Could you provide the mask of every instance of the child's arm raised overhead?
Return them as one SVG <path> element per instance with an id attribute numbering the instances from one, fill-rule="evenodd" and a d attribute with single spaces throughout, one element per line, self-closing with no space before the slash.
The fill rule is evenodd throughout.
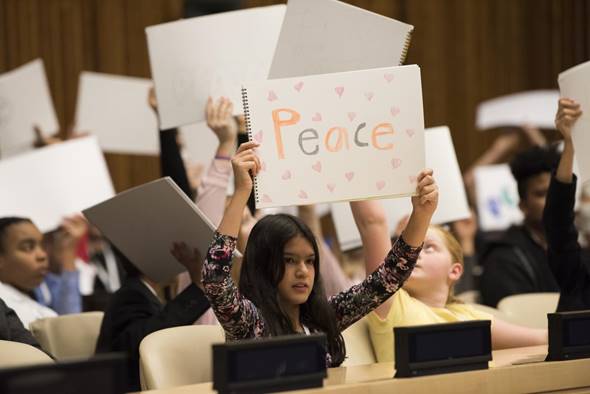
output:
<path id="1" fill-rule="evenodd" d="M 367 271 L 371 273 L 370 268 L 374 268 L 373 272 L 361 283 L 331 298 L 330 302 L 335 308 L 339 329 L 343 330 L 356 321 L 382 304 L 399 289 L 410 275 L 418 257 L 432 216 L 438 203 L 438 189 L 432 175 L 432 170 L 423 170 L 418 177 L 417 195 L 412 198 L 413 211 L 405 230 L 393 246 L 390 244 L 388 231 L 382 208 L 373 201 L 356 202 L 351 204 L 355 218 L 360 223 L 359 228 L 363 242 L 367 264 Z M 379 265 L 374 264 L 377 259 L 381 261 Z"/>
<path id="2" fill-rule="evenodd" d="M 249 142 L 241 145 L 232 161 L 235 183 L 235 191 L 227 208 L 207 254 L 206 262 L 203 266 L 203 284 L 206 295 L 219 321 L 224 328 L 228 339 L 244 339 L 257 336 L 258 331 L 264 331 L 264 323 L 255 306 L 241 295 L 236 285 L 231 278 L 231 268 L 233 252 L 236 246 L 242 215 L 253 186 L 252 176 L 256 175 L 260 169 L 260 162 L 254 151 L 258 145 L 254 142 Z"/>
<path id="3" fill-rule="evenodd" d="M 564 146 L 558 166 L 550 182 L 543 214 L 543 221 L 547 242 L 547 253 L 549 266 L 560 288 L 561 296 L 559 306 L 559 311 L 585 309 L 586 307 L 579 296 L 581 290 L 590 278 L 585 268 L 581 256 L 581 247 L 578 241 L 578 231 L 575 225 L 575 214 L 574 210 L 577 180 L 573 173 L 574 155 L 574 147 L 572 137 L 572 130 L 573 126 L 582 113 L 579 104 L 567 98 L 560 98 L 555 123 L 564 140 Z"/>

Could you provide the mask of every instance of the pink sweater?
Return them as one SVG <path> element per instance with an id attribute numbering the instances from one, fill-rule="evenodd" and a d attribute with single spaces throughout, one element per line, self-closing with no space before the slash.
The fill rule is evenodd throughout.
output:
<path id="1" fill-rule="evenodd" d="M 213 159 L 209 168 L 198 189 L 196 204 L 211 221 L 216 227 L 220 224 L 225 207 L 228 182 L 232 171 L 230 161 L 222 159 Z M 209 308 L 194 324 L 219 324 L 211 308 Z M 178 276 L 178 293 L 185 289 L 191 282 L 189 274 L 185 272 Z"/>

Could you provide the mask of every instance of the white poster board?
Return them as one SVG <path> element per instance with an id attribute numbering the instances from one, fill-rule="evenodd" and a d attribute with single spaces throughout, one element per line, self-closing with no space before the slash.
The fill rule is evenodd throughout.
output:
<path id="1" fill-rule="evenodd" d="M 437 209 L 432 219 L 432 224 L 442 224 L 471 217 L 462 178 L 449 128 L 444 126 L 425 129 L 426 168 L 433 168 L 435 179 L 439 188 L 439 200 Z M 349 250 L 361 246 L 361 239 L 348 203 L 338 203 L 332 205 L 332 216 L 334 221 L 339 242 L 342 250 Z M 382 200 L 390 230 L 392 235 L 400 220 L 411 213 L 412 207 L 410 198 L 402 198 L 400 199 L 390 199 Z"/>
<path id="2" fill-rule="evenodd" d="M 148 103 L 148 95 L 152 82 L 147 79 L 129 77 L 91 72 L 81 72 L 79 82 L 76 115 L 77 128 L 97 136 L 101 148 L 106 152 L 128 154 L 154 155 L 159 154 L 158 127 L 156 116 Z"/>
<path id="3" fill-rule="evenodd" d="M 46 77 L 42 59 L 37 59 L 16 69 L 0 75 L 0 160 L 11 156 L 32 150 L 35 137 L 33 126 L 37 125 L 47 134 L 59 131 L 59 127 L 52 101 Z"/>
<path id="4" fill-rule="evenodd" d="M 498 231 L 503 230 L 514 224 L 520 224 L 523 219 L 523 215 L 519 208 L 519 198 L 516 180 L 512 175 L 509 165 L 505 164 L 481 166 L 476 168 L 474 173 L 475 179 L 476 197 L 480 230 L 485 231 Z"/>
<path id="5" fill-rule="evenodd" d="M 581 116 L 574 125 L 572 131 L 572 136 L 576 153 L 575 158 L 577 166 L 580 185 L 590 181 L 590 62 L 585 62 L 559 74 L 558 81 L 559 83 L 561 96 L 572 99 L 579 103 L 583 112 Z"/>
<path id="6" fill-rule="evenodd" d="M 85 216 L 143 273 L 158 283 L 168 282 L 186 269 L 171 255 L 170 250 L 174 242 L 185 242 L 191 251 L 196 247 L 204 259 L 213 238 L 215 227 L 196 205 L 189 199 L 171 179 L 167 177 L 131 189 L 84 211 Z"/>
<path id="7" fill-rule="evenodd" d="M 525 125 L 529 125 L 540 128 L 551 129 L 555 129 L 554 122 L 555 114 L 557 110 L 559 92 L 555 90 L 538 90 L 534 91 L 522 92 L 499 97 L 480 103 L 477 108 L 476 123 L 477 128 L 481 130 L 507 126 L 518 127 Z"/>
<path id="8" fill-rule="evenodd" d="M 349 203 L 340 202 L 332 204 L 331 211 L 334 224 L 339 244 L 342 251 L 348 251 L 362 246 L 361 236 L 355 223 Z M 412 210 L 411 200 L 408 196 L 407 198 L 391 199 L 378 201 L 382 204 L 387 216 L 387 221 L 390 231 L 391 237 L 397 225 L 405 216 L 410 214 Z"/>
<path id="9" fill-rule="evenodd" d="M 165 129 L 193 123 L 204 120 L 204 112 L 207 98 L 224 96 L 230 98 L 234 104 L 239 103 L 241 82 L 251 80 L 263 80 L 267 77 L 285 11 L 285 5 L 277 5 L 215 14 L 152 26 L 146 28 L 151 68 L 159 104 L 160 128 Z"/>
<path id="10" fill-rule="evenodd" d="M 471 216 L 462 176 L 453 143 L 450 130 L 447 126 L 428 128 L 425 133 L 426 166 L 433 169 L 434 176 L 439 188 L 439 199 L 438 206 L 433 216 L 432 221 L 433 224 L 441 224 L 468 218 Z"/>
<path id="11" fill-rule="evenodd" d="M 43 233 L 55 229 L 65 216 L 77 213 L 88 207 L 113 196 L 114 192 L 109 173 L 103 156 L 95 137 L 85 137 L 45 147 L 11 158 L 0 161 L 0 178 L 6 187 L 0 195 L 0 216 L 20 216 L 30 218 Z"/>
<path id="12" fill-rule="evenodd" d="M 417 65 L 256 82 L 244 85 L 244 105 L 250 139 L 262 143 L 257 150 L 264 167 L 255 179 L 256 207 L 260 208 L 410 195 L 415 192 L 416 176 L 424 166 L 424 134 L 420 70 Z"/>
<path id="13" fill-rule="evenodd" d="M 336 0 L 288 0 L 287 9 L 269 75 L 271 79 L 349 71 L 395 66 L 403 64 L 410 42 L 413 26 L 398 21 Z"/>

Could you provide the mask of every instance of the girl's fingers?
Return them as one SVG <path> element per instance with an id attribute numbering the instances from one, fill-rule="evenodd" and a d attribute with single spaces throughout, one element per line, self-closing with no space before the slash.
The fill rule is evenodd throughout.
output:
<path id="1" fill-rule="evenodd" d="M 207 100 L 206 109 L 206 114 L 207 120 L 211 121 L 212 120 L 213 112 L 213 102 L 211 97 L 209 96 Z"/>
<path id="2" fill-rule="evenodd" d="M 257 173 L 261 171 L 262 167 L 260 158 L 256 155 L 255 154 L 254 159 L 256 163 L 256 171 Z"/>
<path id="3" fill-rule="evenodd" d="M 259 143 L 255 141 L 251 141 L 241 144 L 236 153 L 236 156 L 240 153 L 245 151 L 249 149 L 253 149 L 258 147 L 259 145 Z"/>
<path id="4" fill-rule="evenodd" d="M 426 195 L 427 195 L 437 190 L 438 189 L 436 185 L 434 184 L 430 185 L 428 185 L 424 187 L 419 190 L 419 195 L 423 196 Z"/>
<path id="5" fill-rule="evenodd" d="M 417 189 L 418 191 L 426 186 L 433 184 L 435 184 L 434 178 L 430 175 L 427 175 L 418 181 Z"/>
<path id="6" fill-rule="evenodd" d="M 428 202 L 435 202 L 438 197 L 438 191 L 434 191 L 430 193 L 420 197 L 420 203 L 423 204 L 427 203 Z"/>
<path id="7" fill-rule="evenodd" d="M 418 174 L 417 179 L 419 184 L 424 177 L 428 176 L 432 176 L 433 174 L 433 170 L 431 169 L 424 169 Z"/>
<path id="8" fill-rule="evenodd" d="M 231 112 L 233 105 L 229 99 L 225 99 L 224 97 L 224 101 L 221 110 L 221 114 L 220 114 L 224 120 L 227 119 L 227 118 Z"/>

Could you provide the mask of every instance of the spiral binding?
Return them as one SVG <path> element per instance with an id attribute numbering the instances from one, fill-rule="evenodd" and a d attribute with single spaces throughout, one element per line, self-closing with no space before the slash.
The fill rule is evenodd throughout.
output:
<path id="1" fill-rule="evenodd" d="M 246 87 L 242 87 L 241 92 L 242 97 L 242 101 L 244 113 L 244 120 L 245 126 L 248 136 L 248 140 L 251 141 L 253 140 L 250 113 L 247 91 Z M 258 184 L 255 176 L 254 181 L 254 188 L 255 200 L 258 205 L 259 203 Z"/>
<path id="2" fill-rule="evenodd" d="M 404 45 L 401 56 L 399 65 L 403 65 L 406 59 L 407 53 L 408 52 L 412 37 L 413 29 L 407 33 Z"/>

